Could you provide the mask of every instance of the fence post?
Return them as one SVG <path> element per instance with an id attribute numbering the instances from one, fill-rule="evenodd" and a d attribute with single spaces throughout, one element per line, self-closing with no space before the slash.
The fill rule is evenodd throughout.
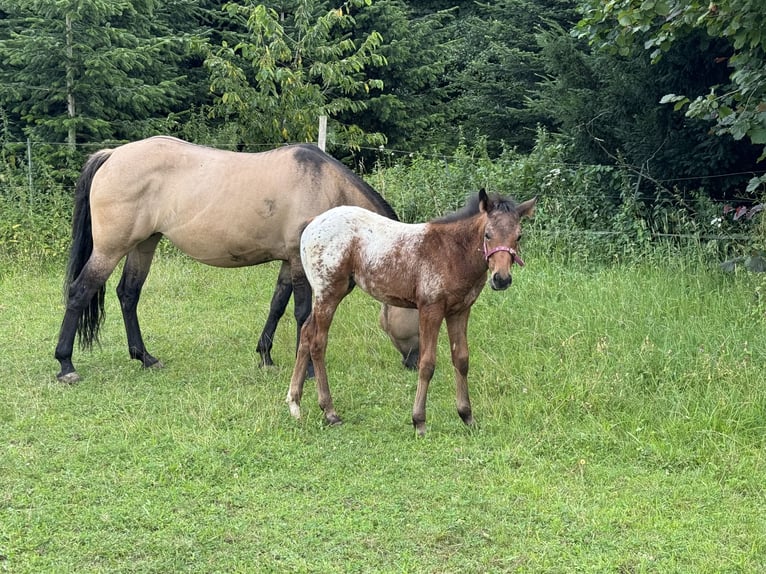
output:
<path id="1" fill-rule="evenodd" d="M 327 121 L 327 116 L 322 114 L 319 118 L 318 146 L 323 152 L 326 151 L 326 143 Z"/>
<path id="2" fill-rule="evenodd" d="M 27 139 L 27 146 L 28 168 L 28 175 L 29 195 L 31 201 L 33 194 L 33 187 L 32 164 L 31 141 L 29 137 Z"/>

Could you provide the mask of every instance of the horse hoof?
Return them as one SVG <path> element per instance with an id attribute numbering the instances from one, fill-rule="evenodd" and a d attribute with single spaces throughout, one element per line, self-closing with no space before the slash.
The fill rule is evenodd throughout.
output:
<path id="1" fill-rule="evenodd" d="M 424 437 L 426 433 L 426 427 L 425 422 L 415 422 L 414 425 L 415 430 L 418 437 Z"/>
<path id="2" fill-rule="evenodd" d="M 326 421 L 329 427 L 330 426 L 337 426 L 341 425 L 343 421 L 338 416 L 337 414 L 332 414 L 330 415 L 326 415 Z"/>
<path id="3" fill-rule="evenodd" d="M 164 368 L 164 364 L 161 361 L 157 360 L 156 361 L 147 365 L 144 365 L 144 368 L 153 370 L 156 369 L 160 369 Z"/>
<path id="4" fill-rule="evenodd" d="M 300 406 L 296 403 L 288 399 L 288 403 L 291 416 L 297 420 L 301 419 L 301 415 Z"/>
<path id="5" fill-rule="evenodd" d="M 77 372 L 74 371 L 66 374 L 59 373 L 57 376 L 57 380 L 62 383 L 70 385 L 74 384 L 82 380 Z"/>

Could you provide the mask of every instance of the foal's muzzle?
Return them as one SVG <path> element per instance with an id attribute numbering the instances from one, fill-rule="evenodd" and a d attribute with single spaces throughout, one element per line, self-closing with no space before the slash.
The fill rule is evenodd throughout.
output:
<path id="1" fill-rule="evenodd" d="M 509 273 L 507 276 L 504 276 L 500 273 L 493 273 L 490 278 L 490 286 L 493 290 L 500 291 L 507 289 L 511 285 L 512 281 L 512 277 Z"/>
<path id="2" fill-rule="evenodd" d="M 488 264 L 491 256 L 499 252 L 505 252 L 509 254 L 510 258 L 510 268 L 515 263 L 520 266 L 524 266 L 524 262 L 514 249 L 506 246 L 499 246 L 489 250 L 485 240 L 483 248 L 484 257 Z M 506 289 L 512 284 L 512 278 L 509 267 L 507 275 L 500 272 L 493 272 L 490 277 L 490 285 L 493 290 L 501 291 Z"/>

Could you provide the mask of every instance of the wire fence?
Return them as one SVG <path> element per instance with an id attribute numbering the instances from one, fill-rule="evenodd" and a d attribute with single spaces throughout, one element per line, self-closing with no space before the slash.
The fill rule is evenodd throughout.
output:
<path id="1" fill-rule="evenodd" d="M 51 149 L 71 147 L 67 142 L 56 142 L 34 141 L 28 139 L 24 141 L 4 141 L 0 147 L 4 150 L 3 155 L 16 154 L 16 172 L 26 171 L 25 181 L 30 204 L 36 203 L 37 196 L 44 196 L 47 192 L 37 185 L 36 164 L 43 163 L 36 155 L 36 149 L 46 151 Z M 390 157 L 409 158 L 417 157 L 439 161 L 447 165 L 454 162 L 467 160 L 466 155 L 437 153 L 389 148 L 383 146 L 375 147 L 362 147 L 346 148 L 350 151 L 362 150 Z M 682 239 L 693 241 L 712 241 L 745 242 L 755 239 L 750 234 L 680 233 L 662 233 L 647 230 L 647 234 L 653 238 Z M 727 178 L 744 178 L 756 177 L 766 174 L 766 170 L 761 171 L 741 171 L 657 180 L 651 180 L 657 184 L 671 186 L 676 183 L 695 180 L 700 181 Z M 548 231 L 551 236 L 578 235 L 591 237 L 604 237 L 625 235 L 623 231 L 583 229 L 573 230 Z M 587 198 L 588 194 L 570 190 L 565 192 L 546 190 L 539 194 L 542 199 L 563 199 L 574 201 Z M 92 143 L 74 143 L 75 148 L 88 154 L 107 147 L 116 147 L 129 141 L 112 140 L 112 141 Z M 556 160 L 549 163 L 548 170 L 565 168 L 573 170 L 604 167 L 596 164 L 570 163 Z M 269 150 L 289 144 L 284 142 L 247 145 L 251 149 Z M 239 145 L 216 142 L 198 143 L 222 149 L 237 150 Z M 9 193 L 13 186 L 0 174 L 0 195 Z M 657 195 L 643 195 L 635 194 L 632 199 L 643 201 L 657 200 Z M 620 190 L 615 190 L 614 194 L 605 198 L 618 202 L 622 196 Z M 723 206 L 731 202 L 710 200 Z M 60 189 L 67 191 L 70 186 L 62 185 Z M 13 185 L 19 186 L 20 182 L 18 177 Z M 639 173 L 633 173 L 632 177 L 640 177 Z M 41 178 L 47 183 L 50 178 Z M 536 165 L 545 167 L 544 162 Z M 24 161 L 18 160 L 23 155 Z"/>

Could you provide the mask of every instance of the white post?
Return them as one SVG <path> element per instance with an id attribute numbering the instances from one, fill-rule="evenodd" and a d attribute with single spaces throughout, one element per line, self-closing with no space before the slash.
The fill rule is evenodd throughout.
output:
<path id="1" fill-rule="evenodd" d="M 323 152 L 326 151 L 326 143 L 327 121 L 327 116 L 322 114 L 319 118 L 318 146 Z"/>

